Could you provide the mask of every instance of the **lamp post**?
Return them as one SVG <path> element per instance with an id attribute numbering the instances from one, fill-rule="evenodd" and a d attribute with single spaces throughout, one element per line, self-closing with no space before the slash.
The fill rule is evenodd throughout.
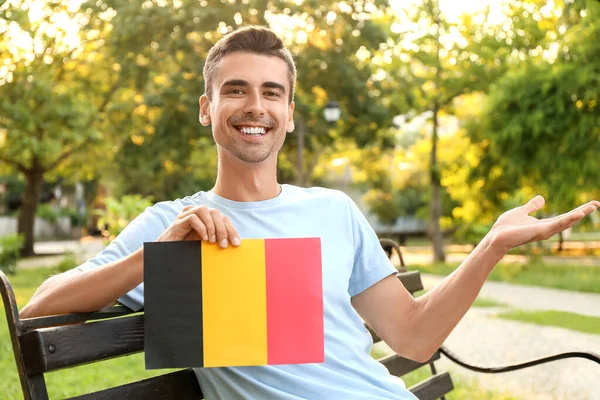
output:
<path id="1" fill-rule="evenodd" d="M 341 115 L 341 109 L 338 102 L 336 101 L 329 101 L 327 105 L 325 106 L 324 111 L 324 116 L 327 122 L 331 124 L 335 124 L 339 119 Z"/>
<path id="2" fill-rule="evenodd" d="M 304 186 L 305 182 L 303 156 L 305 144 L 305 123 L 303 117 L 299 116 L 296 121 L 297 141 L 297 175 L 296 184 L 299 186 Z M 339 120 L 341 113 L 341 109 L 337 101 L 329 101 L 324 109 L 324 117 L 327 122 L 332 125 Z"/>

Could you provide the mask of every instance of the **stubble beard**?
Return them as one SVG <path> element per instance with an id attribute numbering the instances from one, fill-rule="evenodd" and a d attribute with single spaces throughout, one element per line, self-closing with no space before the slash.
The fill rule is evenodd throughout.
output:
<path id="1" fill-rule="evenodd" d="M 255 164 L 260 163 L 268 159 L 272 153 L 273 149 L 272 145 L 267 148 L 262 144 L 256 144 L 246 143 L 242 144 L 236 143 L 229 143 L 228 146 L 224 146 L 230 153 L 238 159 L 244 162 L 249 163 Z"/>

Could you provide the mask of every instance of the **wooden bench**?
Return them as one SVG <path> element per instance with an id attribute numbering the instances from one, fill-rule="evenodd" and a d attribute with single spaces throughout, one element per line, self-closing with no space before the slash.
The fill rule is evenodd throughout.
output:
<path id="1" fill-rule="evenodd" d="M 140 352 L 144 350 L 144 313 L 135 313 L 123 306 L 116 306 L 93 313 L 60 315 L 20 320 L 13 290 L 6 276 L 0 271 L 0 287 L 18 371 L 25 400 L 49 399 L 43 374 L 53 371 Z M 203 399 L 202 391 L 192 370 L 186 369 L 76 397 L 76 399 Z M 457 359 L 446 349 L 442 348 L 427 363 L 420 363 L 395 355 L 385 357 L 379 360 L 393 375 L 402 376 L 422 366 L 429 365 L 433 376 L 408 389 L 422 400 L 440 399 L 454 388 L 448 372 L 437 373 L 434 363 L 442 353 L 452 358 L 462 366 L 483 372 L 503 372 L 503 370 L 471 366 Z M 398 246 L 394 245 L 401 260 L 401 269 L 397 276 L 412 294 L 423 289 L 419 271 L 407 271 Z M 585 358 L 600 362 L 600 358 L 592 359 L 585 353 Z M 372 333 L 375 342 L 381 339 Z M 524 366 L 503 367 L 517 369 Z"/>

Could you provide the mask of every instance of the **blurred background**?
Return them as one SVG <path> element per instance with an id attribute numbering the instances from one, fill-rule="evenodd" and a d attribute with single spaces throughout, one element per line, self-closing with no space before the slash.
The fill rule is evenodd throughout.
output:
<path id="1" fill-rule="evenodd" d="M 393 0 L 389 1 L 139 0 L 3 0 L 0 9 L 0 266 L 11 275 L 20 305 L 24 305 L 38 285 L 50 274 L 70 269 L 96 253 L 148 205 L 211 189 L 216 175 L 216 153 L 210 130 L 198 123 L 198 99 L 204 90 L 202 70 L 208 50 L 220 37 L 248 23 L 268 26 L 281 36 L 295 57 L 298 69 L 296 96 L 296 132 L 289 134 L 279 159 L 279 181 L 303 186 L 316 185 L 345 190 L 359 205 L 380 237 L 390 237 L 400 242 L 409 269 L 421 269 L 429 288 L 453 270 L 480 241 L 499 214 L 542 193 L 548 202 L 537 218 L 552 217 L 600 195 L 600 2 L 594 1 Z M 600 216 L 593 214 L 575 227 L 545 243 L 513 250 L 495 270 L 478 301 L 447 343 L 469 361 L 498 365 L 573 348 L 600 349 Z M 493 377 L 472 374 L 448 364 L 460 376 L 456 398 L 526 399 L 600 399 L 600 367 L 584 361 L 569 361 Z M 110 361 L 105 366 L 54 373 L 47 378 L 52 397 L 64 397 L 146 376 L 141 358 L 131 357 L 127 366 Z M 0 329 L 0 354 L 1 398 L 20 398 L 19 385 L 6 329 Z M 388 351 L 374 348 L 374 357 Z"/>

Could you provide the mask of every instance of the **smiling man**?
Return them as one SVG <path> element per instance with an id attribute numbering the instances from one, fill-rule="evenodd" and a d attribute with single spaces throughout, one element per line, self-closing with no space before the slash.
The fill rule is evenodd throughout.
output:
<path id="1" fill-rule="evenodd" d="M 244 238 L 317 237 L 321 239 L 324 318 L 325 358 L 324 363 L 221 368 L 197 368 L 196 373 L 207 399 L 414 399 L 401 380 L 390 375 L 384 367 L 370 357 L 371 337 L 364 326 L 363 319 L 399 354 L 418 361 L 426 361 L 443 342 L 472 304 L 493 267 L 510 249 L 532 241 L 545 239 L 577 222 L 600 206 L 596 200 L 563 215 L 549 220 L 538 220 L 528 215 L 542 208 L 544 200 L 539 196 L 522 206 L 504 213 L 474 251 L 461 266 L 437 287 L 415 300 L 395 277 L 396 270 L 389 262 L 374 232 L 353 202 L 342 192 L 320 188 L 304 188 L 278 184 L 276 172 L 278 154 L 288 133 L 293 131 L 294 93 L 296 71 L 292 56 L 277 36 L 266 28 L 246 27 L 224 37 L 210 50 L 204 69 L 206 89 L 200 100 L 200 123 L 211 126 L 218 153 L 218 174 L 214 189 L 177 200 L 155 204 L 139 216 L 102 252 L 76 269 L 51 278 L 44 283 L 21 313 L 22 318 L 51 314 L 92 311 L 119 301 L 135 310 L 143 308 L 143 243 L 152 241 L 201 240 L 219 243 L 221 247 L 244 245 Z"/>

